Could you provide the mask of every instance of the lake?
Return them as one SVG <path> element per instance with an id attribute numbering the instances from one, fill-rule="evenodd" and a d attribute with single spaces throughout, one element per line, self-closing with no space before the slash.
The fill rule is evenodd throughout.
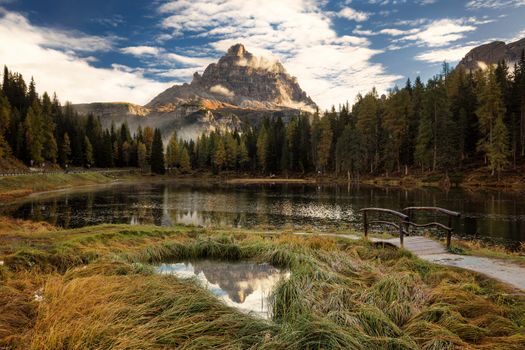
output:
<path id="1" fill-rule="evenodd" d="M 147 224 L 167 226 L 178 223 L 206 226 L 238 227 L 242 228 L 259 227 L 277 228 L 290 227 L 298 230 L 309 228 L 327 231 L 344 228 L 361 228 L 360 208 L 373 206 L 399 210 L 408 206 L 438 206 L 461 212 L 462 217 L 453 224 L 458 235 L 515 245 L 525 240 L 525 196 L 521 193 L 511 193 L 485 190 L 473 191 L 455 188 L 447 191 L 431 188 L 415 189 L 385 188 L 362 186 L 321 186 L 309 184 L 241 185 L 194 183 L 181 183 L 175 181 L 156 183 L 123 184 L 72 191 L 57 192 L 33 197 L 0 206 L 0 214 L 22 219 L 41 220 L 66 228 L 106 223 Z M 415 219 L 422 220 L 434 219 L 428 216 Z"/>

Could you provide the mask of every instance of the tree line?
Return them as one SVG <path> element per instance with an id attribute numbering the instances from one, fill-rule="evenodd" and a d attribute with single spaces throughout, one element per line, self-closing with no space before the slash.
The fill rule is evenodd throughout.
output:
<path id="1" fill-rule="evenodd" d="M 249 171 L 266 174 L 329 173 L 355 179 L 364 174 L 407 174 L 412 170 L 423 172 L 459 172 L 466 169 L 488 167 L 494 176 L 507 168 L 515 170 L 525 162 L 525 52 L 511 70 L 503 61 L 487 70 L 467 71 L 461 66 L 453 70 L 445 63 L 441 72 L 424 84 L 418 77 L 413 84 L 409 79 L 403 88 L 394 87 L 388 94 L 380 97 L 375 89 L 363 96 L 359 95 L 351 108 L 346 104 L 323 114 L 307 114 L 292 118 L 286 125 L 280 118 L 266 118 L 255 128 L 247 127 L 242 131 L 204 133 L 195 142 L 178 140 L 174 134 L 169 146 L 184 156 L 170 158 L 167 165 L 187 171 L 193 169 Z"/>
<path id="2" fill-rule="evenodd" d="M 45 93 L 41 97 L 36 93 L 34 80 L 27 87 L 21 75 L 4 69 L 3 82 L 0 92 L 0 157 L 12 155 L 29 165 L 48 163 L 62 166 L 139 167 L 158 173 L 202 171 L 234 171 L 265 174 L 296 174 L 327 173 L 353 178 L 368 174 L 407 174 L 412 171 L 431 172 L 452 172 L 487 166 L 495 176 L 505 169 L 517 169 L 525 162 L 525 52 L 511 69 L 503 61 L 485 70 L 469 71 L 460 66 L 453 70 L 445 63 L 441 72 L 424 84 L 419 77 L 412 83 L 409 79 L 403 88 L 394 87 L 387 95 L 379 96 L 375 89 L 364 95 L 358 95 L 353 107 L 347 103 L 324 113 L 302 114 L 284 122 L 280 117 L 266 117 L 256 126 L 245 124 L 241 129 L 228 132 L 215 131 L 203 134 L 195 140 L 178 139 L 176 132 L 171 135 L 167 144 L 163 146 L 161 131 L 149 127 L 139 128 L 132 135 L 126 123 L 104 130 L 97 116 L 79 116 L 69 104 L 61 106 L 56 97 L 51 98 Z"/>
<path id="3" fill-rule="evenodd" d="M 12 156 L 29 166 L 58 165 L 64 168 L 72 166 L 81 167 L 142 167 L 157 172 L 164 172 L 162 138 L 160 130 L 147 127 L 143 130 L 139 128 L 132 136 L 127 123 L 117 127 L 113 124 L 110 129 L 103 129 L 99 118 L 92 115 L 80 116 L 69 103 L 62 107 L 55 94 L 52 99 L 46 92 L 40 97 L 36 92 L 35 82 L 32 78 L 28 87 L 21 74 L 11 72 L 5 66 L 0 94 L 0 159 Z"/>

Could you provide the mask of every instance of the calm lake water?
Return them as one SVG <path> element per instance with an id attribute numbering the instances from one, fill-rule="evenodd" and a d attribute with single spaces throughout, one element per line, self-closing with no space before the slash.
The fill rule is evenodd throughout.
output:
<path id="1" fill-rule="evenodd" d="M 271 318 L 271 308 L 268 299 L 273 289 L 280 280 L 288 278 L 291 274 L 286 271 L 282 271 L 268 264 L 259 264 L 247 262 L 237 262 L 233 263 L 217 261 L 204 260 L 198 261 L 175 263 L 165 263 L 157 267 L 157 272 L 161 274 L 170 274 L 182 278 L 195 278 L 216 297 L 227 305 L 234 307 L 245 313 L 253 313 L 264 318 Z"/>
<path id="2" fill-rule="evenodd" d="M 408 206 L 438 206 L 461 212 L 463 216 L 454 223 L 456 231 L 460 235 L 515 244 L 525 241 L 525 196 L 521 193 L 509 193 L 490 191 L 481 191 L 425 189 L 406 190 L 394 188 L 301 185 L 295 184 L 281 185 L 230 185 L 182 184 L 174 182 L 117 185 L 74 192 L 60 192 L 30 198 L 20 202 L 0 206 L 0 214 L 18 218 L 47 221 L 55 225 L 68 228 L 105 223 L 152 224 L 166 226 L 178 223 L 206 226 L 251 227 L 257 226 L 270 227 L 293 227 L 298 230 L 310 227 L 328 231 L 335 228 L 361 227 L 360 208 L 373 206 L 399 210 Z M 418 220 L 435 219 L 432 217 L 419 217 Z"/>

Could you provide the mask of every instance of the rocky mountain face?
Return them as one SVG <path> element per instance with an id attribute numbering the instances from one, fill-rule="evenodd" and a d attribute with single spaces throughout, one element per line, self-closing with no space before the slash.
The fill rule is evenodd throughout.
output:
<path id="1" fill-rule="evenodd" d="M 460 62 L 457 66 L 462 66 L 468 70 L 484 69 L 488 64 L 496 64 L 504 59 L 511 68 L 520 58 L 522 53 L 525 48 L 525 38 L 521 39 L 522 40 L 507 44 L 501 41 L 497 41 L 479 46 L 471 50 Z"/>
<path id="2" fill-rule="evenodd" d="M 204 132 L 210 132 L 214 130 L 232 130 L 240 127 L 243 121 L 256 123 L 265 115 L 281 115 L 285 120 L 304 111 L 313 112 L 317 107 L 310 97 L 301 89 L 295 77 L 290 76 L 280 62 L 257 57 L 248 52 L 241 43 L 231 47 L 226 54 L 216 63 L 210 64 L 201 75 L 196 72 L 190 84 L 175 85 L 160 94 L 143 107 L 127 103 L 103 103 L 81 104 L 72 106 L 81 114 L 92 113 L 100 117 L 104 127 L 109 127 L 113 121 L 116 125 L 127 122 L 132 130 L 137 129 L 139 125 L 160 128 L 164 137 L 168 139 L 174 130 L 184 139 L 194 139 Z"/>

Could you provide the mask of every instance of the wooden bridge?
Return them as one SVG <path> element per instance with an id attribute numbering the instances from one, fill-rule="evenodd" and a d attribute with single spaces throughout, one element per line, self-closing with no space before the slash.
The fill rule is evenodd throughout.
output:
<path id="1" fill-rule="evenodd" d="M 460 213 L 437 207 L 408 207 L 399 212 L 393 210 L 380 208 L 362 208 L 365 235 L 370 241 L 379 244 L 389 244 L 406 249 L 422 259 L 432 263 L 466 269 L 480 273 L 505 283 L 517 289 L 520 295 L 525 294 L 525 268 L 516 264 L 507 261 L 477 256 L 469 256 L 449 253 L 445 247 L 437 241 L 427 237 L 417 236 L 410 236 L 410 228 L 433 227 L 446 231 L 447 243 L 447 249 L 451 244 L 451 237 L 453 232 L 452 221 L 460 217 Z M 386 239 L 367 236 L 371 225 L 387 225 L 397 229 L 399 233 L 399 238 Z M 432 212 L 446 216 L 447 225 L 438 222 L 420 223 L 414 223 L 414 213 L 421 211 Z M 364 237 L 352 234 L 321 233 L 318 235 L 358 240 Z M 380 216 L 375 220 L 371 220 L 373 215 Z M 295 232 L 299 235 L 308 235 L 308 233 Z M 384 216 L 390 217 L 394 221 L 388 221 Z"/>
<path id="2" fill-rule="evenodd" d="M 400 212 L 389 209 L 377 208 L 364 208 L 360 210 L 363 214 L 364 236 L 368 237 L 369 229 L 371 225 L 385 225 L 393 227 L 399 231 L 399 242 L 397 239 L 385 240 L 380 240 L 409 250 L 419 255 L 444 253 L 445 249 L 436 241 L 423 237 L 404 237 L 410 235 L 410 228 L 424 228 L 431 227 L 440 229 L 446 232 L 447 249 L 451 246 L 451 240 L 453 231 L 452 222 L 454 218 L 459 218 L 462 214 L 447 209 L 436 207 L 407 207 Z M 447 225 L 438 222 L 418 223 L 413 221 L 415 212 L 431 212 L 443 215 L 447 217 Z M 374 214 L 385 215 L 394 219 L 396 221 L 390 221 L 385 219 L 379 218 L 375 220 L 370 220 L 370 216 Z"/>

